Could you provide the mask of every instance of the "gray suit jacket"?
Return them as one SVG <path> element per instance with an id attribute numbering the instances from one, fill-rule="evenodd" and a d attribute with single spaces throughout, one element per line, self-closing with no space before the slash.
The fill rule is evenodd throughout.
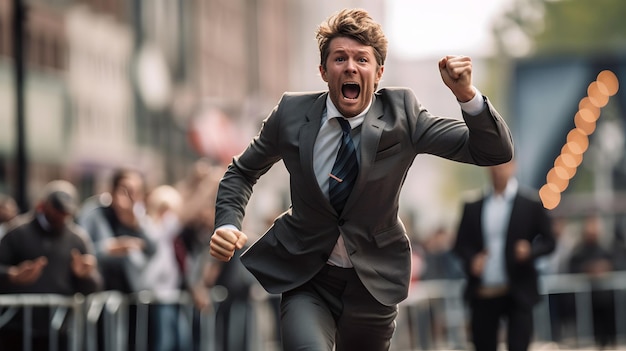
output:
<path id="1" fill-rule="evenodd" d="M 410 245 L 404 226 L 397 216 L 400 191 L 409 168 L 418 154 L 428 153 L 456 161 L 481 165 L 491 165 L 511 160 L 513 151 L 512 141 L 508 127 L 486 98 L 487 108 L 478 116 L 464 115 L 464 120 L 436 117 L 429 113 L 417 100 L 413 92 L 402 88 L 386 88 L 377 92 L 361 127 L 360 156 L 360 170 L 357 181 L 341 215 L 337 214 L 318 185 L 313 168 L 313 150 L 325 107 L 327 92 L 286 94 L 264 122 L 261 130 L 243 153 L 234 158 L 220 184 L 216 204 L 216 228 L 222 225 L 233 224 L 240 228 L 253 185 L 274 163 L 282 160 L 290 174 L 291 208 L 276 219 L 264 235 L 243 253 L 241 261 L 270 293 L 280 293 L 295 288 L 312 278 L 325 264 L 340 234 L 344 233 L 345 246 L 356 271 L 366 288 L 379 302 L 389 305 L 396 304 L 406 298 L 410 279 Z"/>

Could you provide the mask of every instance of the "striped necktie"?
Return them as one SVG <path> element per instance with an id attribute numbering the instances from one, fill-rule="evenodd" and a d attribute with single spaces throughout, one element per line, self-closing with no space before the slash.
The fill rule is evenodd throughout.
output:
<path id="1" fill-rule="evenodd" d="M 350 134 L 351 130 L 349 122 L 342 117 L 338 117 L 337 120 L 340 124 L 342 129 L 342 134 L 339 151 L 330 175 L 329 186 L 329 197 L 332 205 L 338 213 L 341 213 L 358 175 L 358 164 L 356 150 Z"/>

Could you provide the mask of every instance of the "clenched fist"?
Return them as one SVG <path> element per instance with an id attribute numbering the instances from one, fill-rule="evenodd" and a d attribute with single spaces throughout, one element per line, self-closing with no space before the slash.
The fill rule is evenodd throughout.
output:
<path id="1" fill-rule="evenodd" d="M 441 58 L 438 64 L 441 76 L 445 84 L 460 102 L 466 102 L 471 100 L 475 96 L 476 92 L 472 84 L 472 62 L 470 57 L 464 56 L 455 56 L 449 55 Z"/>
<path id="2" fill-rule="evenodd" d="M 218 260 L 226 262 L 232 258 L 236 249 L 241 249 L 247 243 L 247 236 L 242 232 L 236 229 L 230 228 L 218 228 L 211 237 L 210 246 L 210 254 Z"/>

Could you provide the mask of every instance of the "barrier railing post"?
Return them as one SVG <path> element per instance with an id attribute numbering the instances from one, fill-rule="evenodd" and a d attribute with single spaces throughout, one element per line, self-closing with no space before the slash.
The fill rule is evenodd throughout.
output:
<path id="1" fill-rule="evenodd" d="M 32 351 L 32 307 L 26 305 L 23 310 L 23 327 L 24 325 L 23 332 L 23 347 L 24 351 Z"/>
<path id="2" fill-rule="evenodd" d="M 84 344 L 85 322 L 85 307 L 86 301 L 85 297 L 81 294 L 76 294 L 73 298 L 72 312 L 70 324 L 70 333 L 71 337 L 68 341 L 68 348 L 73 351 L 80 351 L 85 348 L 80 346 Z"/>
<path id="3" fill-rule="evenodd" d="M 128 303 L 136 303 L 135 333 L 135 351 L 146 351 L 148 342 L 149 304 L 154 303 L 154 301 L 148 292 L 142 291 L 136 295 L 135 301 L 131 301 Z"/>

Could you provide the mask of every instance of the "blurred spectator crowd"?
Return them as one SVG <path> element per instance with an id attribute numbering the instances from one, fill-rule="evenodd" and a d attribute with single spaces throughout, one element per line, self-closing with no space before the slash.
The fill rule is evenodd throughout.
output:
<path id="1" fill-rule="evenodd" d="M 11 196 L 0 193 L 0 294 L 56 294 L 69 296 L 107 291 L 115 291 L 128 295 L 149 291 L 157 303 L 150 304 L 148 350 L 196 350 L 199 342 L 192 337 L 193 323 L 183 323 L 179 316 L 181 305 L 167 302 L 176 300 L 182 291 L 193 300 L 194 313 L 199 313 L 211 307 L 211 288 L 218 284 L 226 287 L 229 296 L 217 312 L 217 328 L 224 329 L 224 319 L 228 317 L 228 302 L 241 296 L 247 300 L 253 280 L 237 266 L 239 262 L 219 263 L 212 260 L 205 249 L 213 231 L 214 201 L 219 180 L 225 170 L 203 159 L 196 162 L 187 176 L 174 184 L 161 184 L 148 188 L 143 174 L 131 169 L 117 169 L 111 177 L 108 191 L 96 194 L 83 194 L 83 202 L 73 183 L 63 180 L 54 180 L 47 184 L 38 196 L 32 209 L 20 210 Z M 23 316 L 17 314 L 10 322 L 0 326 L 0 344 L 12 350 L 21 350 L 24 346 Z M 29 332 L 32 350 L 46 350 L 50 345 L 48 313 L 34 310 L 32 328 Z M 137 321 L 136 306 L 130 305 L 128 333 L 125 338 L 129 350 L 135 350 Z M 98 321 L 98 349 L 105 350 L 104 321 Z M 60 334 L 58 350 L 67 350 L 68 336 Z M 229 350 L 225 336 L 220 342 L 223 350 Z M 226 275 L 237 278 L 227 280 Z"/>

